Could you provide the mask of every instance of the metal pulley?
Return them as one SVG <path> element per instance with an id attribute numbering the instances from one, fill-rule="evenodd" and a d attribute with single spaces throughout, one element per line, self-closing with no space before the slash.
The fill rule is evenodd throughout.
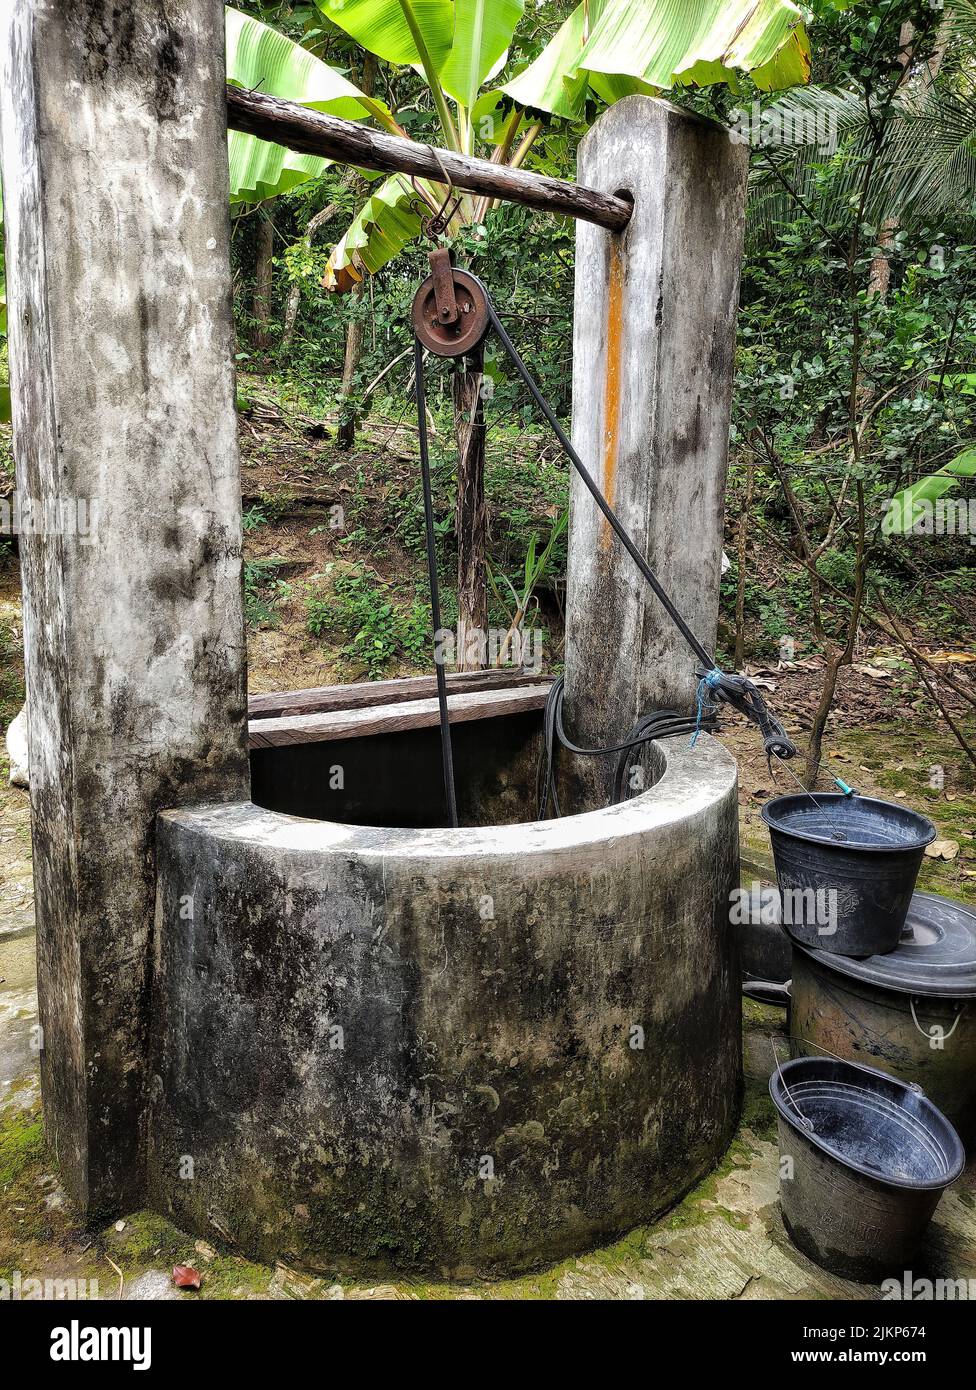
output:
<path id="1" fill-rule="evenodd" d="M 425 348 L 441 357 L 459 357 L 472 353 L 482 341 L 490 325 L 487 296 L 479 280 L 473 275 L 452 265 L 447 248 L 438 248 L 430 253 L 431 274 L 420 286 L 415 296 L 412 309 L 412 324 L 415 335 Z"/>

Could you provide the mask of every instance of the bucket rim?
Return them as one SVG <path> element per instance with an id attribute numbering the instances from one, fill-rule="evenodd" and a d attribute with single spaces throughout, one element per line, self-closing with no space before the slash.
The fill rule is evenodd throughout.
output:
<path id="1" fill-rule="evenodd" d="M 810 793 L 788 793 L 766 802 L 761 809 L 761 818 L 769 830 L 804 842 L 822 845 L 841 851 L 872 854 L 894 854 L 923 849 L 937 838 L 938 830 L 928 817 L 910 807 L 872 797 L 864 797 L 854 794 L 858 801 L 867 806 L 892 808 L 923 823 L 925 828 L 914 841 L 898 845 L 881 845 L 847 844 L 828 837 L 798 830 L 776 822 L 773 817 L 772 809 L 788 802 L 798 802 L 810 797 Z M 834 805 L 851 799 L 845 794 L 816 792 L 816 802 Z"/>
<path id="2" fill-rule="evenodd" d="M 777 1067 L 770 1076 L 769 1093 L 778 1114 L 799 1135 L 826 1155 L 858 1175 L 885 1186 L 908 1191 L 942 1191 L 958 1179 L 966 1166 L 966 1151 L 955 1126 L 924 1092 L 880 1070 L 842 1059 L 806 1056 L 790 1059 Z M 808 1131 L 799 1123 L 796 1111 L 780 1092 L 791 1071 L 816 1071 L 821 1069 L 829 1073 L 821 1078 L 844 1086 L 843 1072 L 861 1073 L 897 1093 L 913 1095 L 921 1104 L 927 1122 L 932 1114 L 945 1126 L 947 1175 L 925 1181 L 884 1174 L 852 1159 L 820 1138 L 815 1131 Z"/>

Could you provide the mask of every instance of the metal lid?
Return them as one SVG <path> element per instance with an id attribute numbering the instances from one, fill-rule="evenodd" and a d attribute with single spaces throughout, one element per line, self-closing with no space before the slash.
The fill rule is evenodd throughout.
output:
<path id="1" fill-rule="evenodd" d="M 794 940 L 794 946 L 830 970 L 875 986 L 910 995 L 950 998 L 976 998 L 976 914 L 965 905 L 938 895 L 917 892 L 913 896 L 900 942 L 892 952 L 863 959 L 840 956 L 821 949 L 811 949 Z"/>

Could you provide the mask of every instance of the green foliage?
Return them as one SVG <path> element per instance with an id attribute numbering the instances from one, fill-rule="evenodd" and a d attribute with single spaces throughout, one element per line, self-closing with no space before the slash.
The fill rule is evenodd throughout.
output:
<path id="1" fill-rule="evenodd" d="M 415 597 L 404 607 L 394 601 L 389 592 L 366 567 L 358 567 L 336 579 L 329 595 L 310 595 L 306 602 L 306 627 L 313 636 L 344 639 L 343 654 L 364 668 L 369 679 L 381 679 L 395 660 L 418 664 L 429 660 L 431 637 L 429 607 Z"/>
<path id="2" fill-rule="evenodd" d="M 276 620 L 276 605 L 291 596 L 291 586 L 279 576 L 278 571 L 285 562 L 279 559 L 270 558 L 246 561 L 243 568 L 243 582 L 245 619 L 249 628 L 256 629 L 273 625 Z"/>
<path id="3" fill-rule="evenodd" d="M 23 639 L 6 617 L 0 614 L 0 729 L 5 730 L 25 701 L 25 689 L 23 669 Z M 0 564 L 7 558 L 0 547 Z"/>
<path id="4" fill-rule="evenodd" d="M 591 93 L 608 102 L 635 92 L 736 81 L 738 74 L 749 73 L 759 89 L 780 88 L 809 79 L 810 51 L 800 10 L 788 0 L 763 0 L 747 9 L 723 0 L 704 0 L 693 7 L 684 0 L 588 0 L 578 6 L 546 49 L 528 69 L 503 89 L 518 102 L 572 120 L 582 120 Z"/>

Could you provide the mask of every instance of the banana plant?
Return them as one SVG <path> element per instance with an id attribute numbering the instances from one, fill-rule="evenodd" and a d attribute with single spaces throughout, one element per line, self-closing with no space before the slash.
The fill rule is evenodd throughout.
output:
<path id="1" fill-rule="evenodd" d="M 227 79 L 230 84 L 288 99 L 320 111 L 349 120 L 361 120 L 371 116 L 388 129 L 401 133 L 384 102 L 367 97 L 351 82 L 305 48 L 269 26 L 228 6 L 225 10 Z M 331 161 L 298 153 L 233 130 L 229 134 L 230 201 L 252 203 L 268 199 L 321 174 Z"/>
<path id="2" fill-rule="evenodd" d="M 506 65 L 508 51 L 525 10 L 525 0 L 315 0 L 324 15 L 370 53 L 389 64 L 413 66 L 426 80 L 444 147 L 463 154 L 485 153 L 495 162 L 514 168 L 523 165 L 548 116 L 580 122 L 597 101 L 609 103 L 634 92 L 654 94 L 677 85 L 728 82 L 745 73 L 767 89 L 809 80 L 809 46 L 800 9 L 789 0 L 629 0 L 583 0 L 535 61 L 500 89 L 489 85 Z M 347 291 L 393 259 L 421 231 L 427 208 L 440 211 L 449 192 L 395 175 L 372 192 L 329 257 L 323 281 L 333 290 Z M 458 449 L 457 486 L 459 516 L 480 490 L 485 440 L 478 374 L 466 371 L 454 376 L 454 402 Z M 465 632 L 487 628 L 486 562 L 482 546 L 461 528 L 458 537 L 459 652 L 467 649 Z M 448 235 L 482 223 L 493 205 L 490 199 L 465 194 L 452 202 Z"/>
<path id="3" fill-rule="evenodd" d="M 673 87 L 733 82 L 746 73 L 766 91 L 809 81 L 810 49 L 800 9 L 789 0 L 619 0 L 583 0 L 534 62 L 498 90 L 482 90 L 501 70 L 525 7 L 525 0 L 315 0 L 323 14 L 367 50 L 391 64 L 415 66 L 427 82 L 445 148 L 473 155 L 483 143 L 493 160 L 516 168 L 523 163 L 542 128 L 541 113 L 579 123 L 596 102 L 610 103 L 636 92 L 654 95 Z M 394 176 L 369 198 L 331 254 L 324 280 L 329 287 L 342 292 L 392 259 L 421 228 L 424 202 L 430 204 L 430 189 L 419 190 L 401 176 Z M 454 228 L 480 222 L 490 208 L 489 200 L 465 195 L 456 210 Z"/>

